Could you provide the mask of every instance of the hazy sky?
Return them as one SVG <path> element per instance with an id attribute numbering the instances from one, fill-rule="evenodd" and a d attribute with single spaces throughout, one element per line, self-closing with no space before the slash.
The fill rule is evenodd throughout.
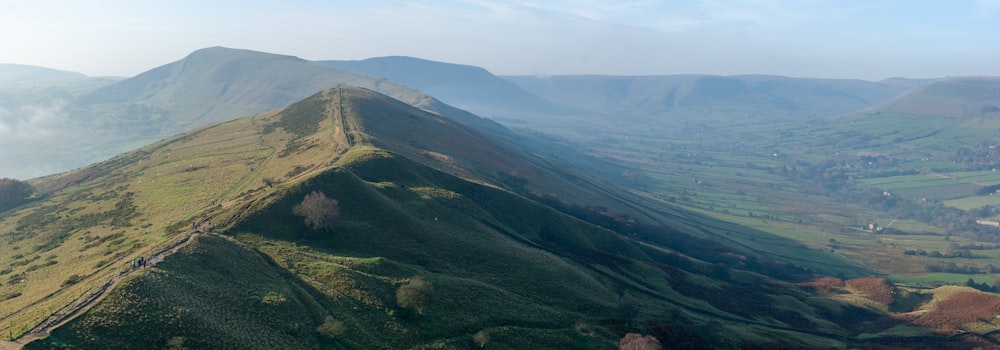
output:
<path id="1" fill-rule="evenodd" d="M 0 0 L 0 62 L 29 64 L 99 75 L 129 76 L 182 58 L 192 51 L 214 45 L 292 55 L 308 59 L 356 59 L 389 55 L 402 55 L 481 66 L 498 75 L 603 74 L 772 74 L 803 77 L 858 78 L 872 80 L 898 76 L 915 78 L 966 75 L 1000 75 L 1000 0 L 786 0 L 566 1 L 562 0 L 330 1 L 173 1 L 98 0 L 94 1 Z"/>

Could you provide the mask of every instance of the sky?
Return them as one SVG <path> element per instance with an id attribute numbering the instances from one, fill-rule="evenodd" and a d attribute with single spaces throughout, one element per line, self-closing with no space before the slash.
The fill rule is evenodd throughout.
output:
<path id="1" fill-rule="evenodd" d="M 92 76 L 131 76 L 180 59 L 200 48 L 221 46 L 297 56 L 308 60 L 351 59 L 398 55 L 479 66 L 499 75 L 613 74 L 618 75 L 707 74 L 768 74 L 789 76 L 878 80 L 891 77 L 922 78 L 1000 74 L 1000 0 L 682 0 L 660 1 L 537 0 L 349 1 L 236 1 L 32 0 L 0 0 L 0 63 L 26 64 L 79 72 Z"/>

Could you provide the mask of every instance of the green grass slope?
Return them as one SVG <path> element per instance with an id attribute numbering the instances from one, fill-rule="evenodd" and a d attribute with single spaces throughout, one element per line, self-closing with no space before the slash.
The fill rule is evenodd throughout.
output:
<path id="1" fill-rule="evenodd" d="M 127 336 L 143 336 L 142 347 L 242 348 L 264 334 L 278 347 L 387 348 L 610 348 L 627 332 L 651 333 L 670 344 L 731 348 L 777 344 L 825 348 L 842 346 L 882 317 L 881 313 L 831 301 L 769 275 L 791 278 L 813 275 L 809 269 L 769 256 L 768 249 L 811 251 L 762 234 L 748 245 L 745 228 L 638 198 L 526 153 L 466 125 L 394 101 L 365 89 L 339 86 L 278 110 L 208 127 L 169 139 L 79 171 L 34 181 L 42 194 L 35 202 L 7 212 L 0 219 L 0 238 L 22 253 L 0 256 L 0 264 L 21 281 L 3 284 L 4 290 L 19 294 L 2 303 L 3 331 L 17 334 L 137 257 L 184 237 L 194 221 L 208 220 L 245 246 L 209 236 L 131 280 L 86 315 L 57 330 L 45 343 L 91 348 L 127 346 Z M 340 217 L 329 230 L 310 230 L 291 209 L 314 190 L 339 201 Z M 397 293 L 418 278 L 434 286 L 416 309 L 397 299 Z M 812 261 L 852 268 L 831 256 L 815 252 Z M 215 302 L 203 315 L 184 312 Z M 607 204 L 602 208 L 581 206 L 576 203 Z M 75 273 L 75 283 L 60 287 Z"/>
<path id="2" fill-rule="evenodd" d="M 44 349 L 63 344 L 78 348 L 107 348 L 126 349 L 183 347 L 187 348 L 250 349 L 309 348 L 318 343 L 314 330 L 324 319 L 326 315 L 309 293 L 287 280 L 287 273 L 275 268 L 252 250 L 220 237 L 206 236 L 200 238 L 140 277 L 126 280 L 101 304 L 68 326 L 60 329 L 43 343 L 37 342 L 25 347 Z"/>

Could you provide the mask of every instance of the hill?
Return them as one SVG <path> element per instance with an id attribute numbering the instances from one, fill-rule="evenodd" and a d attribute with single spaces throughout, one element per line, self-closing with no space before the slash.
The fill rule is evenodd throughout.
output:
<path id="1" fill-rule="evenodd" d="M 429 107 L 430 98 L 416 91 L 382 80 L 289 56 L 219 47 L 198 50 L 178 61 L 154 69 L 82 96 L 78 101 L 84 105 L 111 106 L 98 109 L 102 114 L 112 107 L 133 106 L 144 112 L 139 116 L 130 116 L 132 120 L 142 120 L 150 135 L 163 136 L 196 127 L 232 119 L 241 116 L 273 109 L 302 99 L 324 88 L 342 83 L 374 89 L 421 107 Z M 108 125 L 109 121 L 116 121 L 121 116 L 113 116 L 91 121 L 112 127 L 127 127 L 121 123 Z"/>
<path id="2" fill-rule="evenodd" d="M 961 77 L 943 79 L 935 81 L 909 91 L 902 95 L 864 112 L 868 114 L 888 113 L 961 118 L 987 116 L 995 116 L 1000 114 L 1000 78 L 992 77 Z"/>
<path id="3" fill-rule="evenodd" d="M 15 64 L 0 63 L 0 84 L 8 84 L 16 82 L 25 82 L 54 81 L 80 79 L 87 78 L 84 74 L 80 73 L 35 66 Z"/>
<path id="4" fill-rule="evenodd" d="M 185 238 L 192 228 L 214 226 L 229 239 L 204 236 L 148 270 L 127 278 L 107 299 L 81 317 L 56 330 L 45 342 L 89 348 L 119 346 L 127 338 L 140 347 L 176 346 L 258 348 L 335 346 L 353 348 L 466 347 L 476 343 L 499 348 L 608 348 L 628 331 L 653 332 L 664 341 L 701 346 L 730 347 L 777 342 L 812 347 L 834 347 L 865 326 L 857 321 L 879 319 L 879 314 L 836 303 L 781 280 L 815 275 L 802 266 L 857 275 L 865 273 L 832 256 L 772 236 L 633 196 L 526 152 L 471 127 L 362 89 L 341 86 L 275 111 L 218 124 L 174 137 L 71 173 L 32 181 L 40 194 L 33 203 L 2 213 L 0 237 L 15 250 L 0 252 L 5 272 L 2 333 L 18 334 L 128 264 Z M 311 230 L 292 211 L 306 194 L 320 191 L 339 202 L 339 218 L 329 230 Z M 423 291 L 429 298 L 408 299 L 402 290 Z M 269 344 L 256 341 L 258 334 L 272 334 Z M 777 251 L 810 259 L 778 258 Z M 754 244 L 739 236 L 755 236 Z"/>
<path id="5" fill-rule="evenodd" d="M 569 76 L 535 77 L 524 76 L 504 77 L 523 89 L 561 105 L 574 106 L 591 112 L 695 121 L 723 121 L 730 119 L 772 120 L 777 119 L 807 120 L 834 117 L 877 104 L 906 90 L 906 84 L 883 84 L 857 80 L 814 79 L 751 75 L 739 76 L 673 75 L 624 77 L 616 76 Z"/>
<path id="6" fill-rule="evenodd" d="M 311 95 L 320 90 L 343 83 L 373 89 L 424 109 L 454 109 L 420 92 L 392 82 L 289 56 L 218 47 L 197 50 L 183 59 L 123 80 L 90 85 L 85 89 L 57 92 L 41 92 L 35 95 L 50 105 L 24 107 L 30 120 L 47 122 L 37 126 L 33 137 L 15 143 L 5 150 L 4 162 L 0 163 L 0 175 L 28 178 L 80 167 L 193 128 L 282 107 Z M 11 104 L 5 107 L 15 111 L 19 105 Z M 39 152 L 40 148 L 46 150 L 43 157 Z"/>
<path id="7" fill-rule="evenodd" d="M 565 113 L 568 109 L 554 104 L 525 91 L 508 81 L 492 74 L 483 68 L 472 66 L 439 62 L 404 56 L 391 56 L 352 61 L 341 61 L 331 60 L 319 62 L 343 69 L 383 78 L 417 89 L 433 96 L 449 104 L 486 116 L 502 116 L 509 113 Z"/>

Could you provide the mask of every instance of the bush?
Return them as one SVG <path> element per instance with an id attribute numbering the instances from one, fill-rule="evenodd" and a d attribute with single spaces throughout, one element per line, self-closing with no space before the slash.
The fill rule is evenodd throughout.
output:
<path id="1" fill-rule="evenodd" d="M 322 229 L 326 230 L 332 227 L 340 213 L 340 208 L 337 200 L 328 198 L 325 194 L 317 191 L 313 191 L 305 196 L 301 202 L 293 207 L 293 213 L 304 218 L 304 222 L 306 226 L 315 230 Z"/>
<path id="2" fill-rule="evenodd" d="M 651 335 L 643 336 L 641 334 L 633 333 L 628 333 L 619 341 L 619 350 L 662 350 L 663 348 L 659 340 Z"/>
<path id="3" fill-rule="evenodd" d="M 35 191 L 28 183 L 14 179 L 8 178 L 0 178 L 0 211 L 4 211 L 15 207 L 25 203 L 27 198 Z"/>
<path id="4" fill-rule="evenodd" d="M 433 285 L 429 282 L 424 281 L 420 276 L 409 279 L 411 280 L 399 288 L 396 293 L 397 305 L 402 308 L 411 309 L 415 311 L 419 314 L 423 314 L 430 301 L 433 290 Z"/>
<path id="5" fill-rule="evenodd" d="M 189 349 L 183 345 L 186 341 L 186 337 L 180 336 L 176 336 L 169 339 L 166 344 L 168 350 L 186 350 Z"/>
<path id="6" fill-rule="evenodd" d="M 485 345 L 489 342 L 490 338 L 489 334 L 484 330 L 480 330 L 480 331 L 476 333 L 473 337 L 474 342 L 480 347 L 485 347 Z"/>
<path id="7" fill-rule="evenodd" d="M 62 287 L 64 287 L 72 285 L 77 283 L 84 279 L 85 276 L 82 276 L 74 274 L 72 275 L 71 275 L 63 282 Z"/>
<path id="8" fill-rule="evenodd" d="M 332 316 L 327 316 L 323 324 L 317 326 L 316 331 L 320 334 L 330 339 L 335 339 L 340 336 L 346 331 L 346 327 L 342 321 L 336 320 Z"/>

